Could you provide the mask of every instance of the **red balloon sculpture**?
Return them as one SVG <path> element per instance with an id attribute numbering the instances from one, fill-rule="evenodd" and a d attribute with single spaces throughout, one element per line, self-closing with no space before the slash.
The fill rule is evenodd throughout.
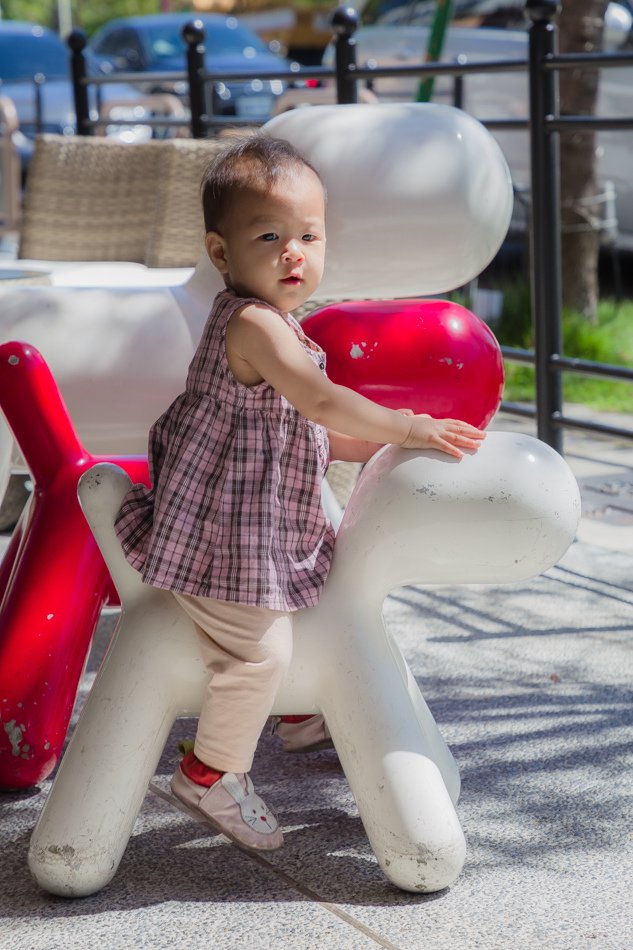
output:
<path id="1" fill-rule="evenodd" d="M 457 418 L 483 428 L 491 421 L 501 402 L 504 379 L 503 361 L 500 348 L 492 332 L 486 324 L 463 306 L 444 300 L 398 300 L 345 302 L 324 307 L 309 315 L 301 324 L 306 334 L 323 348 L 327 355 L 327 373 L 333 381 L 347 386 L 378 403 L 394 409 L 407 408 L 439 418 Z"/>
<path id="2" fill-rule="evenodd" d="M 40 353 L 26 344 L 13 342 L 0 346 L 0 404 L 33 478 L 34 492 L 17 525 L 0 566 L 0 789 L 16 789 L 29 787 L 48 777 L 60 756 L 85 660 L 101 611 L 113 589 L 108 572 L 77 500 L 78 477 L 98 461 L 114 461 L 129 473 L 133 481 L 148 481 L 146 457 L 91 456 L 80 444 L 54 380 Z"/>

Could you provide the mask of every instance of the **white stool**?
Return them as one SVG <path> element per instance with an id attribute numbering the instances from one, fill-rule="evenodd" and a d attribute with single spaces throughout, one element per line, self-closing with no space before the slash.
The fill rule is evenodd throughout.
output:
<path id="1" fill-rule="evenodd" d="M 333 566 L 319 606 L 297 615 L 295 657 L 272 710 L 279 715 L 321 710 L 324 714 L 374 853 L 387 878 L 404 890 L 429 893 L 448 886 L 460 872 L 465 858 L 465 840 L 454 808 L 460 787 L 456 765 L 397 645 L 382 626 L 381 606 L 390 590 L 404 584 L 510 583 L 534 576 L 556 563 L 574 538 L 580 511 L 579 490 L 566 462 L 545 444 L 524 435 L 491 432 L 478 453 L 459 462 L 439 453 L 385 448 L 367 465 L 351 497 L 339 529 Z M 81 503 L 119 591 L 124 608 L 117 632 L 93 687 L 32 837 L 28 863 L 39 884 L 52 893 L 74 897 L 96 892 L 114 876 L 172 724 L 178 716 L 198 714 L 206 683 L 192 624 L 169 593 L 148 587 L 125 561 L 112 525 L 130 480 L 118 467 L 102 463 L 82 476 L 79 492 Z"/>

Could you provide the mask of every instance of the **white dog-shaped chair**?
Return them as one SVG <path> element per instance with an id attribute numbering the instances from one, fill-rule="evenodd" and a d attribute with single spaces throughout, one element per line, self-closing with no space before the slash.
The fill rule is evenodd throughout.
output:
<path id="1" fill-rule="evenodd" d="M 574 537 L 580 510 L 577 485 L 565 461 L 545 444 L 527 436 L 490 432 L 478 453 L 458 462 L 438 453 L 385 448 L 367 465 L 351 497 L 339 529 L 331 573 L 318 607 L 298 613 L 294 655 L 289 674 L 275 701 L 274 713 L 323 711 L 374 853 L 388 879 L 408 891 L 434 891 L 450 885 L 462 868 L 466 845 L 454 807 L 460 789 L 456 765 L 399 649 L 382 625 L 381 604 L 390 590 L 404 584 L 504 583 L 526 579 L 555 564 Z M 118 468 L 104 463 L 87 472 L 80 482 L 80 500 L 121 596 L 123 612 L 115 638 L 95 682 L 32 838 L 29 859 L 32 872 L 46 890 L 69 897 L 89 894 L 104 886 L 115 873 L 175 717 L 198 714 L 206 683 L 193 626 L 170 593 L 147 587 L 124 559 L 112 525 L 130 479 Z"/>

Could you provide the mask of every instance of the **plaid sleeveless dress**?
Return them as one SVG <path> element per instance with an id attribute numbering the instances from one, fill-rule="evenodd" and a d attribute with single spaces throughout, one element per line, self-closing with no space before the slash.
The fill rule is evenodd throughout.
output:
<path id="1" fill-rule="evenodd" d="M 240 298 L 226 290 L 218 294 L 188 372 L 186 388 L 151 428 L 149 438 L 150 490 L 141 484 L 133 485 L 125 497 L 114 526 L 128 562 L 140 572 L 146 584 L 179 592 L 278 610 L 293 610 L 316 605 L 328 573 L 333 552 L 334 532 L 321 506 L 321 483 L 329 461 L 327 430 L 304 417 L 266 382 L 246 388 L 231 374 L 225 354 L 225 332 L 230 315 L 249 303 L 264 303 L 254 298 Z M 293 328 L 309 357 L 325 372 L 325 354 L 305 335 L 291 314 L 280 315 Z"/>

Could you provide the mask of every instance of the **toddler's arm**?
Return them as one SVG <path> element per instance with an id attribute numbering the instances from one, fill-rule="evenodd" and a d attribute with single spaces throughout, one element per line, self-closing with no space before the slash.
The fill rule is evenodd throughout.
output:
<path id="1" fill-rule="evenodd" d="M 395 443 L 407 448 L 434 448 L 458 458 L 462 457 L 463 449 L 476 450 L 486 434 L 467 423 L 452 419 L 438 420 L 423 415 L 409 416 L 376 404 L 346 387 L 335 384 L 326 377 L 306 354 L 294 331 L 277 313 L 259 305 L 250 304 L 232 316 L 227 327 L 226 350 L 229 364 L 238 377 L 242 366 L 244 378 L 252 377 L 253 372 L 271 385 L 305 416 L 331 430 L 364 442 L 378 444 Z"/>
<path id="2" fill-rule="evenodd" d="M 330 448 L 330 457 L 332 461 L 361 462 L 367 462 L 379 449 L 383 447 L 383 443 L 379 443 L 356 439 L 333 430 L 328 430 L 328 436 Z M 413 411 L 409 409 L 398 409 L 399 413 L 410 417 L 414 415 Z"/>
<path id="3" fill-rule="evenodd" d="M 357 462 L 367 462 L 379 449 L 383 447 L 383 443 L 380 443 L 357 439 L 336 431 L 329 429 L 328 435 L 330 450 L 330 459 L 334 461 Z"/>

